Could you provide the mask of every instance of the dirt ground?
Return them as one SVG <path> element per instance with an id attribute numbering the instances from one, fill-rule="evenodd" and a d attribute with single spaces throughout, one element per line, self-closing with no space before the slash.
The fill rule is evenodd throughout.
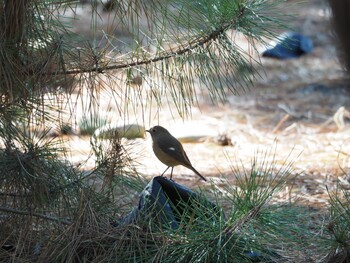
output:
<path id="1" fill-rule="evenodd" d="M 350 89 L 347 76 L 338 60 L 336 46 L 330 21 L 330 12 L 324 0 L 311 0 L 295 5 L 294 1 L 288 1 L 293 7 L 289 10 L 297 14 L 292 25 L 294 31 L 307 35 L 312 39 L 314 46 L 313 52 L 297 59 L 279 60 L 268 58 L 261 58 L 262 67 L 258 70 L 260 75 L 249 90 L 241 91 L 239 96 L 227 94 L 227 102 L 213 105 L 207 93 L 201 92 L 198 97 L 198 106 L 192 108 L 191 117 L 185 120 L 173 115 L 168 108 L 161 109 L 157 118 L 149 118 L 145 126 L 161 125 L 167 128 L 177 137 L 187 133 L 194 135 L 209 135 L 210 139 L 195 143 L 184 143 L 184 147 L 193 165 L 199 171 L 218 186 L 225 180 L 233 180 L 232 167 L 242 164 L 248 166 L 259 152 L 272 151 L 268 158 L 274 161 L 277 169 L 287 161 L 292 161 L 293 173 L 298 174 L 293 185 L 288 186 L 285 193 L 281 193 L 281 199 L 298 198 L 302 204 L 317 207 L 328 206 L 328 190 L 334 190 L 339 180 L 343 187 L 350 187 L 346 175 L 349 171 L 349 160 L 350 148 L 348 143 L 350 127 L 347 122 L 348 114 Z M 145 138 L 125 142 L 130 155 L 135 158 L 137 170 L 149 178 L 161 174 L 166 167 L 156 159 L 151 148 L 151 140 L 149 136 Z M 85 160 L 91 141 L 86 137 L 73 136 L 69 142 L 71 149 L 76 149 L 70 159 L 75 163 Z M 206 187 L 205 182 L 200 182 L 192 172 L 182 167 L 175 167 L 173 179 L 190 187 Z M 219 137 L 229 144 L 224 146 L 217 143 Z M 242 47 L 247 48 L 243 39 Z"/>

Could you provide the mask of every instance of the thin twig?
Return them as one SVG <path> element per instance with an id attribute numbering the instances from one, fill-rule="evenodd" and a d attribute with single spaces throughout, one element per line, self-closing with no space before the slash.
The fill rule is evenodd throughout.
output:
<path id="1" fill-rule="evenodd" d="M 285 114 L 284 116 L 275 127 L 272 132 L 273 134 L 277 132 L 284 122 L 285 123 L 287 121 L 290 115 L 289 114 Z"/>
<path id="2" fill-rule="evenodd" d="M 62 224 L 67 225 L 71 224 L 71 222 L 67 220 L 58 218 L 56 217 L 46 215 L 34 212 L 27 211 L 23 210 L 20 210 L 12 208 L 4 207 L 0 206 L 0 211 L 12 213 L 22 215 L 29 215 L 44 219 L 57 222 Z"/>
<path id="3" fill-rule="evenodd" d="M 260 211 L 262 206 L 266 203 L 263 202 L 258 205 L 250 210 L 247 214 L 235 222 L 232 226 L 228 227 L 225 231 L 225 234 L 232 235 L 232 233 L 236 231 L 239 228 L 243 226 L 248 222 L 256 217 Z"/>

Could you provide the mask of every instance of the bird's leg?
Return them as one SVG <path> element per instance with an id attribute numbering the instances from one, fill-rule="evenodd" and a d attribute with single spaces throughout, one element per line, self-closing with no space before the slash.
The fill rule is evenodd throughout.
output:
<path id="1" fill-rule="evenodd" d="M 172 177 L 174 166 L 172 166 L 170 178 L 171 181 L 172 179 Z"/>
<path id="2" fill-rule="evenodd" d="M 161 175 L 162 177 L 164 175 L 166 171 L 171 167 L 169 165 Z"/>

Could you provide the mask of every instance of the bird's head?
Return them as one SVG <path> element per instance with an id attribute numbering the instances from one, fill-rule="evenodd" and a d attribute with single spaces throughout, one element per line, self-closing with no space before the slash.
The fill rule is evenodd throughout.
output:
<path id="1" fill-rule="evenodd" d="M 153 127 L 148 130 L 145 131 L 151 134 L 150 135 L 152 136 L 152 139 L 158 138 L 157 137 L 165 134 L 169 134 L 169 133 L 166 129 L 161 126 L 155 126 Z"/>

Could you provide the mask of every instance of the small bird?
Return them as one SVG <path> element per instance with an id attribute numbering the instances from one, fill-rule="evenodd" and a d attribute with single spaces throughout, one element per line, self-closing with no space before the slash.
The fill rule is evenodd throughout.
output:
<path id="1" fill-rule="evenodd" d="M 166 171 L 171 167 L 172 168 L 171 172 L 170 179 L 172 179 L 173 168 L 178 165 L 182 165 L 191 170 L 203 180 L 207 181 L 192 165 L 183 148 L 182 144 L 174 137 L 164 128 L 160 126 L 155 126 L 145 132 L 150 133 L 153 141 L 153 149 L 154 153 L 159 160 L 163 163 L 168 166 L 166 170 L 162 173 L 162 177 Z"/>

